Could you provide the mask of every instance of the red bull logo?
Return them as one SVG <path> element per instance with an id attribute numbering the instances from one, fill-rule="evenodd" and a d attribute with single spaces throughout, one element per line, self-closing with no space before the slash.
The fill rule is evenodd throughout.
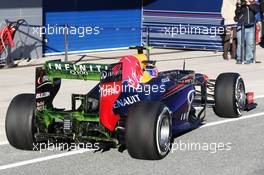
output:
<path id="1" fill-rule="evenodd" d="M 124 57 L 119 61 L 123 63 L 123 80 L 127 80 L 128 81 L 128 85 L 134 88 L 138 88 L 140 81 L 140 80 L 143 75 L 143 71 L 140 64 L 139 60 L 134 56 L 128 56 Z"/>
<path id="2" fill-rule="evenodd" d="M 114 74 L 116 77 L 118 73 L 121 69 L 121 64 L 116 64 L 118 65 L 115 65 L 112 69 L 113 74 Z"/>

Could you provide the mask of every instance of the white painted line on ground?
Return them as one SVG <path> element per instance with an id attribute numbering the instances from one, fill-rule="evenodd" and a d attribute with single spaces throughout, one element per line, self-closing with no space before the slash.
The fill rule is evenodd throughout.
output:
<path id="1" fill-rule="evenodd" d="M 258 95 L 260 96 L 256 96 L 255 99 L 259 99 L 264 98 L 264 95 Z"/>
<path id="2" fill-rule="evenodd" d="M 56 159 L 73 155 L 80 154 L 91 151 L 95 151 L 94 150 L 86 149 L 80 149 L 82 150 L 72 151 L 68 152 L 54 155 L 32 159 L 19 162 L 9 164 L 0 166 L 0 170 L 4 170 L 8 169 L 22 166 L 36 163 L 50 160 L 55 159 Z M 264 112 L 260 112 L 262 113 L 259 113 L 243 116 L 239 118 L 222 120 L 221 121 L 213 122 L 206 124 L 200 127 L 201 128 L 209 127 L 232 122 L 237 121 L 254 118 L 262 116 L 264 116 Z M 3 142 L 1 143 L 5 143 L 7 142 Z"/>
<path id="3" fill-rule="evenodd" d="M 22 166 L 36 163 L 45 161 L 49 160 L 56 159 L 63 157 L 71 156 L 73 155 L 80 154 L 91 151 L 95 151 L 91 149 L 79 149 L 81 150 L 71 151 L 64 153 L 54 155 L 43 157 L 27 160 L 18 162 L 5 165 L 0 166 L 0 170 L 4 170 L 8 169 Z"/>
<path id="4" fill-rule="evenodd" d="M 0 145 L 6 145 L 10 143 L 7 141 L 2 141 L 1 143 L 0 141 Z"/>
<path id="5" fill-rule="evenodd" d="M 254 118 L 262 116 L 264 116 L 264 112 L 260 112 L 262 113 L 257 113 L 255 114 L 243 116 L 239 118 L 229 119 L 218 121 L 209 123 L 202 126 L 199 128 L 209 127 L 218 125 L 226 123 L 230 123 L 231 122 L 243 120 L 248 119 Z"/>

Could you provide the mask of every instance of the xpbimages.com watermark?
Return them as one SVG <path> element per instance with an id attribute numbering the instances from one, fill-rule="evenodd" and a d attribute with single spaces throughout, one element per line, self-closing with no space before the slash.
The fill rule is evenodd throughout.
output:
<path id="1" fill-rule="evenodd" d="M 48 24 L 47 26 L 43 26 L 33 27 L 33 35 L 39 35 L 37 36 L 48 35 L 65 35 L 65 34 L 78 36 L 78 37 L 82 38 L 86 36 L 97 35 L 99 35 L 101 32 L 101 28 L 98 26 L 93 27 L 91 26 L 70 26 L 52 25 Z"/>
<path id="2" fill-rule="evenodd" d="M 72 143 L 51 142 L 48 140 L 47 142 L 39 143 L 33 143 L 33 151 L 39 151 L 41 153 L 47 151 L 55 151 L 68 150 L 75 151 L 83 149 L 86 149 L 95 151 L 100 150 L 100 144 L 98 143 L 92 143 L 88 142 L 84 143 L 76 143 L 72 142 Z"/>
<path id="3" fill-rule="evenodd" d="M 166 90 L 166 86 L 164 85 L 151 85 L 147 84 L 145 85 L 139 84 L 135 87 L 132 86 L 128 84 L 123 85 L 125 84 L 120 85 L 115 82 L 112 84 L 108 84 L 104 85 L 100 88 L 100 92 L 101 96 L 106 97 L 104 96 L 109 96 L 117 94 L 119 94 L 119 92 L 128 93 L 141 93 L 147 96 L 154 93 L 164 93 Z"/>
<path id="4" fill-rule="evenodd" d="M 179 141 L 172 143 L 171 148 L 169 148 L 171 152 L 172 153 L 176 153 L 180 151 L 203 151 L 208 152 L 214 154 L 218 152 L 224 152 L 231 151 L 232 149 L 232 143 L 228 142 L 227 143 L 221 142 L 213 142 L 209 143 L 205 142 L 188 142 L 190 141 L 184 142 L 180 140 Z M 72 143 L 51 142 L 48 140 L 47 142 L 41 143 L 33 143 L 33 151 L 38 151 L 41 153 L 49 151 L 58 151 L 65 150 L 76 151 L 85 149 L 88 150 L 94 151 L 98 151 L 102 148 L 100 148 L 100 143 L 93 143 L 89 142 L 81 143 L 76 143 L 72 142 Z"/>
<path id="5" fill-rule="evenodd" d="M 209 143 L 203 142 L 199 143 L 201 142 L 194 143 L 196 142 L 192 142 L 186 141 L 188 142 L 184 142 L 180 140 L 179 141 L 172 144 L 171 151 L 173 153 L 175 153 L 179 151 L 205 151 L 214 154 L 221 151 L 231 151 L 232 149 L 232 143 L 228 142 L 229 143 L 219 142 L 215 142 Z"/>
<path id="6" fill-rule="evenodd" d="M 174 26 L 170 26 L 164 27 L 161 29 L 165 34 L 173 38 L 178 36 L 181 35 L 207 35 L 211 37 L 216 37 L 220 35 L 222 35 L 226 32 L 228 33 L 227 29 L 228 30 L 230 31 L 231 28 L 226 28 L 223 26 L 206 26 L 188 25 L 179 24 L 179 25 Z"/>
<path id="7" fill-rule="evenodd" d="M 231 28 L 233 27 L 220 26 L 216 26 L 196 25 L 184 24 L 180 24 L 178 25 L 161 27 L 158 30 L 163 32 L 166 36 L 169 36 L 173 38 L 178 36 L 181 35 L 207 35 L 211 37 L 216 37 L 222 35 L 226 33 L 228 34 L 232 31 Z M 93 36 L 99 35 L 103 31 L 103 27 L 97 26 L 88 26 L 90 25 L 84 26 L 67 26 L 59 25 L 55 24 L 55 25 L 48 24 L 45 26 L 34 26 L 33 29 L 33 35 L 41 36 L 44 35 L 65 35 L 66 33 L 70 35 L 74 35 L 79 37 L 82 38 L 86 36 Z M 121 31 L 122 29 L 127 30 L 127 28 L 121 28 L 112 27 L 114 28 L 109 28 L 109 30 L 111 29 L 116 32 L 117 31 Z M 129 30 L 133 31 L 136 29 L 132 26 Z"/>

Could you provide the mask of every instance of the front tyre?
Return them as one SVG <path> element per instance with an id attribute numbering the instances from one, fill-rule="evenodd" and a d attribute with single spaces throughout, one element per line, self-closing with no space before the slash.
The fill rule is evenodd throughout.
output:
<path id="1" fill-rule="evenodd" d="M 163 104 L 159 102 L 143 102 L 132 105 L 129 110 L 126 122 L 126 130 L 125 134 L 126 144 L 127 149 L 130 156 L 137 159 L 150 160 L 159 160 L 164 158 L 170 152 L 172 136 L 172 128 L 171 115 L 169 109 Z"/>
<path id="2" fill-rule="evenodd" d="M 241 116 L 246 104 L 246 98 L 245 87 L 244 82 L 241 76 L 237 73 L 224 73 L 219 75 L 216 81 L 215 88 L 215 105 L 214 110 L 217 115 L 224 118 L 236 118 Z"/>
<path id="3" fill-rule="evenodd" d="M 34 121 L 35 102 L 35 98 L 34 94 L 21 94 L 14 97 L 14 98 L 10 104 L 7 112 L 5 124 L 7 138 L 10 144 L 14 147 L 18 149 L 27 150 L 32 150 L 34 141 Z"/>

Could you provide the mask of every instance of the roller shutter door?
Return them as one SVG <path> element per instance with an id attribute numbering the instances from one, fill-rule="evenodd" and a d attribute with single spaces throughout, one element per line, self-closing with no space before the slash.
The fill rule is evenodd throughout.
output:
<path id="1" fill-rule="evenodd" d="M 143 9 L 143 24 L 144 28 L 149 27 L 149 41 L 150 45 L 158 47 L 177 48 L 189 49 L 208 50 L 222 50 L 222 33 L 223 33 L 221 25 L 223 20 L 221 16 L 221 12 L 222 0 L 156 0 L 156 1 L 145 3 Z M 146 42 L 146 31 L 143 34 L 143 41 Z"/>
<path id="2" fill-rule="evenodd" d="M 44 0 L 43 4 L 44 24 L 46 28 L 44 42 L 45 40 L 44 55 L 52 54 L 64 52 L 64 43 L 65 43 L 63 26 L 66 24 L 70 27 L 68 28 L 69 36 L 69 52 L 78 52 L 91 50 L 119 48 L 128 47 L 132 45 L 140 45 L 141 41 L 141 0 L 98 0 L 94 1 L 86 0 L 68 0 L 64 1 L 60 0 Z"/>

